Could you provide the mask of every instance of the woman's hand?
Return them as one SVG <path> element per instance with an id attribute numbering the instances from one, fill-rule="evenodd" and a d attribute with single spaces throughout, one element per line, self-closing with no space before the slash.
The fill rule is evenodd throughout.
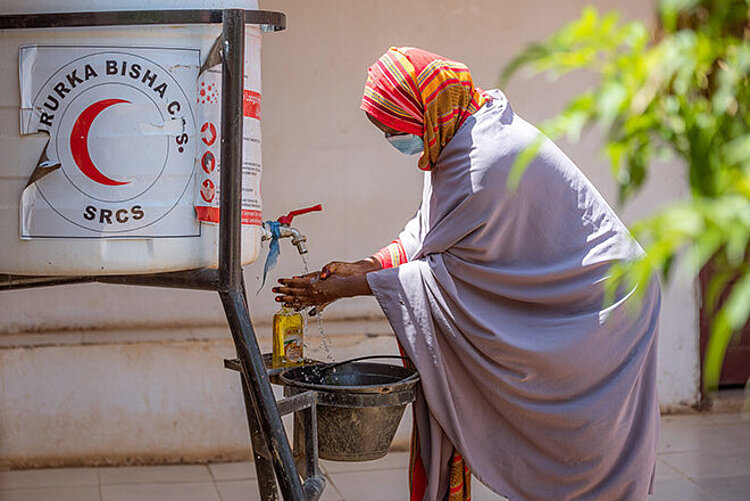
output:
<path id="1" fill-rule="evenodd" d="M 381 263 L 374 258 L 370 257 L 356 262 L 346 262 L 334 261 L 329 263 L 323 267 L 320 274 L 320 278 L 324 280 L 334 275 L 342 277 L 361 275 L 382 269 Z"/>
<path id="2" fill-rule="evenodd" d="M 301 277 L 289 279 L 280 279 L 279 283 L 283 286 L 274 288 L 273 292 L 279 294 L 276 298 L 276 302 L 283 302 L 285 306 L 300 308 L 325 305 L 341 298 L 372 294 L 364 274 L 345 277 L 334 275 L 329 276 L 325 280 L 321 279 L 319 272 Z"/>
<path id="3" fill-rule="evenodd" d="M 320 272 L 315 272 L 299 277 L 288 279 L 280 279 L 279 283 L 283 286 L 274 288 L 273 292 L 279 294 L 276 298 L 276 302 L 282 302 L 287 306 L 301 308 L 309 306 L 316 306 L 310 312 L 311 316 L 321 312 L 330 303 L 340 298 L 372 294 L 365 277 L 366 273 L 383 268 L 375 258 L 368 258 L 355 262 L 346 262 L 334 261 L 324 266 Z"/>

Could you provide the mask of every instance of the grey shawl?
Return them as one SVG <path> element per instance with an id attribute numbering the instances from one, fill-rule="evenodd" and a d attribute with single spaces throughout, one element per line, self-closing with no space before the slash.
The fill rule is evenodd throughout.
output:
<path id="1" fill-rule="evenodd" d="M 657 281 L 645 285 L 643 301 L 631 290 L 619 293 L 612 304 L 604 306 L 603 284 L 613 263 L 638 257 L 643 252 L 598 192 L 560 149 L 547 140 L 524 174 L 516 192 L 508 191 L 506 180 L 515 156 L 538 135 L 538 130 L 513 113 L 503 93 L 490 90 L 493 99 L 465 122 L 442 152 L 434 171 L 426 173 L 421 209 L 400 234 L 410 262 L 367 275 L 368 283 L 406 352 L 421 374 L 422 388 L 415 406 L 422 458 L 428 474 L 427 500 L 442 500 L 447 492 L 450 455 L 454 444 L 475 476 L 497 493 L 515 500 L 644 500 L 652 485 L 659 420 L 656 392 L 656 343 L 660 293 Z"/>

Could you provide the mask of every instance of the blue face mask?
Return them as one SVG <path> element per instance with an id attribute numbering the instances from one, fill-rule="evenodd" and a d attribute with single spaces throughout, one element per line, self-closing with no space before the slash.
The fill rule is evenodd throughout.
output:
<path id="1" fill-rule="evenodd" d="M 424 150 L 423 139 L 418 136 L 410 134 L 405 135 L 401 134 L 399 135 L 394 135 L 386 136 L 386 140 L 395 148 L 406 155 L 414 155 L 420 153 Z"/>

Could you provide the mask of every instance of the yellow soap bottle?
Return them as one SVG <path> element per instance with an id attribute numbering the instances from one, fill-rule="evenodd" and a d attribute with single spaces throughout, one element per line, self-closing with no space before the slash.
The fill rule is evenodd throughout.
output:
<path id="1" fill-rule="evenodd" d="M 283 306 L 279 311 L 274 314 L 273 321 L 273 341 L 272 364 L 273 368 L 288 367 L 298 366 L 303 364 L 303 344 L 304 326 L 302 314 L 290 308 Z"/>

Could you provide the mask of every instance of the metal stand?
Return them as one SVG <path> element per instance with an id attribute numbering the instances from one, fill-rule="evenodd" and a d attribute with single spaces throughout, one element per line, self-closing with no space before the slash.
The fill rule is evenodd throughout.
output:
<path id="1" fill-rule="evenodd" d="M 162 24 L 223 24 L 222 50 L 223 94 L 221 125 L 222 134 L 221 209 L 218 270 L 204 269 L 154 274 L 69 277 L 48 277 L 0 275 L 0 290 L 7 290 L 87 282 L 208 290 L 219 292 L 237 352 L 237 361 L 227 361 L 226 366 L 241 371 L 243 394 L 262 501 L 277 500 L 275 475 L 284 499 L 298 501 L 319 499 L 326 484 L 318 466 L 315 395 L 309 392 L 275 401 L 254 331 L 245 294 L 241 263 L 241 206 L 243 75 L 245 24 L 258 24 L 263 31 L 279 31 L 285 29 L 285 14 L 277 12 L 250 10 L 228 9 L 224 10 L 122 11 L 0 16 L 0 29 L 56 28 L 98 26 Z M 294 462 L 292 451 L 281 420 L 281 414 L 298 413 L 309 432 L 305 446 L 306 464 L 303 483 Z"/>

